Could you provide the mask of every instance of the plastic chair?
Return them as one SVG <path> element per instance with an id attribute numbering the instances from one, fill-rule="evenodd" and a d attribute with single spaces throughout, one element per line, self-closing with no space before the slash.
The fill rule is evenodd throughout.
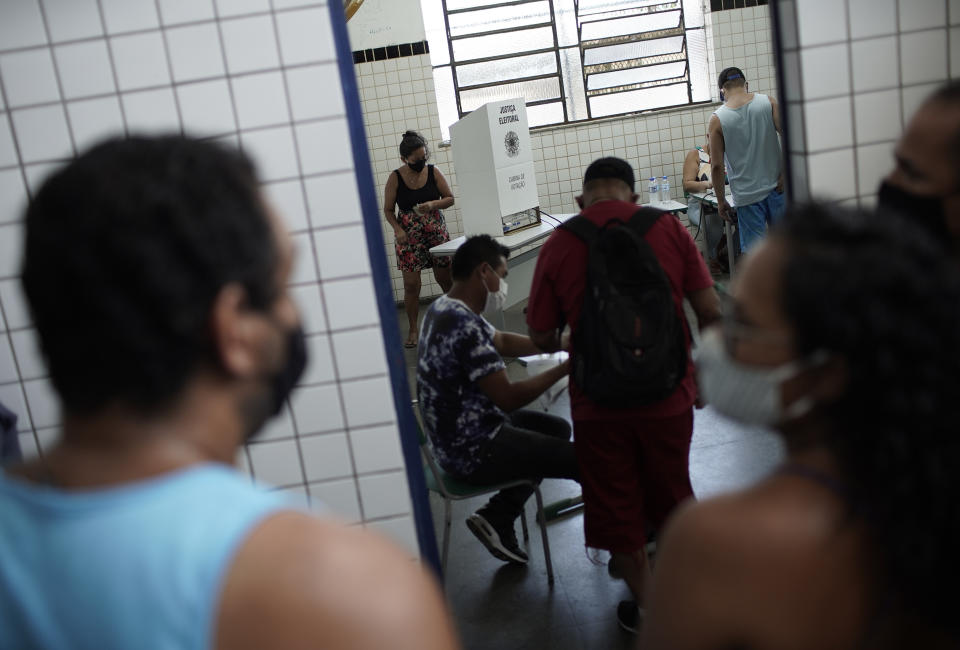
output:
<path id="1" fill-rule="evenodd" d="M 496 492 L 502 489 L 523 485 L 533 487 L 537 505 L 537 521 L 541 531 L 543 550 L 549 584 L 554 584 L 554 578 L 545 521 L 543 501 L 538 482 L 531 480 L 518 480 L 494 484 L 482 485 L 471 484 L 458 480 L 443 470 L 436 461 L 429 447 L 425 433 L 418 417 L 417 422 L 421 454 L 424 460 L 427 489 L 440 495 L 444 502 L 444 524 L 442 546 L 441 567 L 445 575 L 448 555 L 452 516 L 452 502 Z M 524 541 L 529 542 L 529 535 L 525 507 L 521 515 L 521 522 Z"/>

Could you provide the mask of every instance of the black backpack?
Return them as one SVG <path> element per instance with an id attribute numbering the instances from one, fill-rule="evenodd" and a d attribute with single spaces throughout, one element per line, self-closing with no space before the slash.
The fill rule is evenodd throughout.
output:
<path id="1" fill-rule="evenodd" d="M 585 290 L 578 326 L 573 339 L 572 379 L 591 400 L 604 407 L 621 408 L 647 405 L 663 400 L 677 388 L 686 374 L 687 352 L 684 334 L 685 320 L 678 317 L 669 281 L 653 250 L 644 237 L 659 218 L 667 213 L 642 207 L 627 223 L 615 219 L 601 228 L 580 214 L 561 225 L 587 244 L 588 251 Z"/>

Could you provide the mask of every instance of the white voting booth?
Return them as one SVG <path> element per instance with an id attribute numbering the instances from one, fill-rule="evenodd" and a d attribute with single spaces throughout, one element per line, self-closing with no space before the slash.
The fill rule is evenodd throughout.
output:
<path id="1" fill-rule="evenodd" d="M 525 103 L 522 98 L 486 103 L 451 126 L 451 144 L 458 185 L 457 205 L 460 209 L 465 233 L 469 235 L 482 234 L 500 236 L 538 225 L 540 221 L 538 193 Z"/>

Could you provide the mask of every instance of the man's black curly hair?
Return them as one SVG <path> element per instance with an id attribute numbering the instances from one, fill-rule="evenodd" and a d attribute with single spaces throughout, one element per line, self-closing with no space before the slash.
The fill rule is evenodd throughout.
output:
<path id="1" fill-rule="evenodd" d="M 786 243 L 788 251 L 783 272 L 782 308 L 795 330 L 800 355 L 823 349 L 843 357 L 850 376 L 844 396 L 826 408 L 832 427 L 823 437 L 850 485 L 854 514 L 862 517 L 870 530 L 877 578 L 877 617 L 902 632 L 919 627 L 937 630 L 960 639 L 960 619 L 955 612 L 956 586 L 960 577 L 960 356 L 960 270 L 924 232 L 902 218 L 844 211 L 835 207 L 808 205 L 792 208 L 774 234 Z"/>
<path id="2" fill-rule="evenodd" d="M 114 402 L 145 412 L 160 410 L 176 398 L 199 365 L 212 359 L 208 319 L 215 296 L 229 282 L 244 286 L 251 309 L 265 309 L 276 299 L 277 250 L 251 161 L 239 151 L 218 144 L 177 136 L 110 139 L 94 147 L 47 179 L 27 210 L 23 284 L 53 383 L 69 413 L 93 413 Z"/>

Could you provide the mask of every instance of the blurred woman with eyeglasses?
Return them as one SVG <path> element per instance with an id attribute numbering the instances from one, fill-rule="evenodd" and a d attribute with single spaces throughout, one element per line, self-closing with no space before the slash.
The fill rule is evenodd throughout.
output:
<path id="1" fill-rule="evenodd" d="M 768 477 L 748 490 L 693 504 L 679 512 L 665 530 L 653 576 L 644 635 L 643 649 L 748 648 L 756 650 L 798 648 L 960 648 L 960 618 L 956 614 L 960 535 L 960 273 L 934 242 L 905 221 L 813 205 L 796 207 L 741 266 L 723 325 L 705 335 L 697 359 L 700 391 L 716 410 L 742 423 L 774 428 L 786 443 L 787 460 Z"/>

